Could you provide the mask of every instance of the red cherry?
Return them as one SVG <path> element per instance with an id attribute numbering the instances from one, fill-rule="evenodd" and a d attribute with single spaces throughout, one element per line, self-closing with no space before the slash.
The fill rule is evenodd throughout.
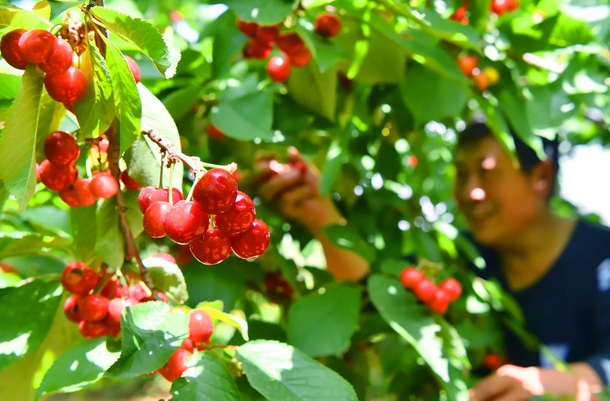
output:
<path id="1" fill-rule="evenodd" d="M 267 71 L 269 76 L 273 81 L 278 82 L 283 82 L 287 81 L 290 75 L 290 65 L 287 58 L 279 56 L 274 56 L 267 62 Z"/>
<path id="2" fill-rule="evenodd" d="M 117 298 L 113 298 L 108 304 L 107 312 L 108 314 L 108 319 L 106 320 L 119 324 L 120 322 L 123 311 L 125 308 L 132 305 L 132 303 L 129 299 Z"/>
<path id="3" fill-rule="evenodd" d="M 128 294 L 129 298 L 132 302 L 134 304 L 140 303 L 141 300 L 149 296 L 149 294 L 142 284 L 143 283 L 135 283 L 128 288 Z"/>
<path id="4" fill-rule="evenodd" d="M 47 74 L 44 79 L 45 87 L 51 98 L 59 102 L 66 103 L 64 102 L 73 103 L 81 99 L 86 92 L 87 86 L 87 79 L 84 73 L 80 70 L 74 67 L 70 67 L 64 72 L 60 74 L 52 75 Z"/>
<path id="5" fill-rule="evenodd" d="M 438 289 L 436 285 L 428 279 L 424 279 L 415 287 L 414 292 L 419 300 L 425 303 L 431 301 L 435 296 Z"/>
<path id="6" fill-rule="evenodd" d="M 47 159 L 41 163 L 40 180 L 48 189 L 59 192 L 68 189 L 75 181 L 78 173 L 76 169 L 69 165 L 57 165 L 51 164 Z"/>
<path id="7" fill-rule="evenodd" d="M 191 352 L 188 351 L 182 348 L 178 348 L 172 355 L 164 366 L 158 370 L 158 373 L 162 375 L 165 379 L 169 381 L 173 381 L 181 377 L 184 372 L 187 368 L 185 364 L 187 359 L 191 356 Z"/>
<path id="8" fill-rule="evenodd" d="M 247 45 L 244 49 L 243 54 L 245 58 L 250 58 L 265 59 L 271 54 L 272 48 L 271 44 L 258 42 L 256 39 L 251 38 Z"/>
<path id="9" fill-rule="evenodd" d="M 44 148 L 44 153 L 50 163 L 57 165 L 68 165 L 74 163 L 78 158 L 80 153 L 80 149 L 73 136 L 68 133 L 61 131 L 55 131 L 48 135 L 49 136 L 45 139 Z"/>
<path id="10" fill-rule="evenodd" d="M 72 64 L 73 57 L 74 53 L 72 48 L 68 42 L 61 38 L 56 38 L 51 52 L 47 60 L 37 65 L 45 73 L 53 75 L 65 72 Z"/>
<path id="11" fill-rule="evenodd" d="M 196 183 L 192 195 L 195 203 L 204 211 L 209 214 L 217 214 L 226 212 L 233 206 L 238 192 L 238 186 L 237 182 L 231 173 L 226 170 L 218 168 L 214 168 L 205 173 L 201 179 Z"/>
<path id="12" fill-rule="evenodd" d="M 100 295 L 107 297 L 109 299 L 120 298 L 125 295 L 125 291 L 123 291 L 123 287 L 121 286 L 119 278 L 115 276 L 113 276 L 100 291 Z"/>
<path id="13" fill-rule="evenodd" d="M 268 248 L 270 241 L 270 234 L 268 226 L 262 221 L 257 219 L 253 223 L 251 228 L 246 232 L 236 235 L 231 238 L 231 243 L 234 253 L 239 257 L 243 259 L 253 259 L 262 255 Z"/>
<path id="14" fill-rule="evenodd" d="M 408 289 L 413 290 L 421 281 L 425 279 L 425 275 L 420 271 L 413 267 L 407 267 L 401 272 L 400 276 L 400 280 L 404 287 Z"/>
<path id="15" fill-rule="evenodd" d="M 110 330 L 107 324 L 103 321 L 90 322 L 83 320 L 78 324 L 79 330 L 84 337 L 88 339 L 101 337 L 106 336 L 110 334 Z"/>
<path id="16" fill-rule="evenodd" d="M 169 189 L 158 189 L 152 185 L 147 187 L 143 188 L 139 195 L 138 200 L 142 214 L 146 211 L 150 205 L 160 201 L 169 202 Z M 183 200 L 183 195 L 177 188 L 173 188 L 172 193 L 172 201 L 176 203 L 181 200 Z"/>
<path id="17" fill-rule="evenodd" d="M 141 78 L 141 74 L 140 69 L 138 65 L 134 59 L 128 56 L 125 55 L 123 56 L 129 67 L 130 71 L 131 71 L 136 83 L 139 83 Z"/>
<path id="18" fill-rule="evenodd" d="M 210 137 L 210 138 L 218 140 L 223 139 L 225 136 L 224 132 L 223 132 L 217 127 L 213 124 L 210 123 L 206 128 L 206 131 Z"/>
<path id="19" fill-rule="evenodd" d="M 238 234 L 247 230 L 251 227 L 256 215 L 255 205 L 250 197 L 246 194 L 240 191 L 238 191 L 233 207 L 225 213 L 215 215 L 214 222 L 219 229 L 228 234 Z"/>
<path id="20" fill-rule="evenodd" d="M 248 22 L 237 18 L 236 23 L 238 30 L 243 33 L 250 37 L 254 38 L 256 36 L 257 30 L 259 26 L 256 22 Z"/>
<path id="21" fill-rule="evenodd" d="M 439 288 L 447 294 L 452 302 L 458 299 L 462 292 L 462 288 L 459 282 L 454 278 L 450 277 L 445 280 L 440 284 Z"/>
<path id="22" fill-rule="evenodd" d="M 489 370 L 494 371 L 506 363 L 506 358 L 503 357 L 496 354 L 489 354 L 484 357 L 483 365 Z"/>
<path id="23" fill-rule="evenodd" d="M 79 295 L 74 294 L 67 298 L 64 304 L 64 311 L 68 319 L 78 324 L 82 319 L 79 312 L 78 305 L 79 299 Z"/>
<path id="24" fill-rule="evenodd" d="M 79 313 L 83 319 L 90 322 L 103 320 L 106 316 L 108 312 L 108 308 L 109 302 L 108 298 L 100 295 L 89 295 L 79 301 Z"/>
<path id="25" fill-rule="evenodd" d="M 35 29 L 33 30 L 27 31 L 22 34 L 19 40 L 19 49 L 24 59 L 31 63 L 37 64 L 45 62 L 51 53 L 55 44 L 56 40 L 55 36 L 49 31 L 41 29 Z"/>
<path id="26" fill-rule="evenodd" d="M 432 311 L 439 314 L 444 314 L 446 311 L 451 301 L 449 295 L 440 288 L 435 294 L 433 299 L 426 304 L 430 309 Z"/>
<path id="27" fill-rule="evenodd" d="M 519 8 L 519 0 L 505 0 L 505 5 L 508 12 L 513 11 Z"/>
<path id="28" fill-rule="evenodd" d="M 144 214 L 143 219 L 143 226 L 145 231 L 153 238 L 162 238 L 166 236 L 165 228 L 163 223 L 163 219 L 165 215 L 173 206 L 168 202 L 160 201 L 154 203 L 148 208 Z"/>
<path id="29" fill-rule="evenodd" d="M 418 164 L 418 160 L 416 156 L 412 155 L 408 157 L 407 164 L 411 167 L 416 167 Z"/>
<path id="30" fill-rule="evenodd" d="M 288 58 L 290 65 L 298 68 L 306 66 L 310 61 L 312 56 L 310 51 L 306 48 L 303 48 L 300 52 L 289 55 Z"/>
<path id="31" fill-rule="evenodd" d="M 197 237 L 203 235 L 209 227 L 209 217 L 195 202 L 181 202 L 176 204 L 167 212 L 163 218 L 163 224 L 168 237 L 177 244 L 186 245 Z"/>
<path id="32" fill-rule="evenodd" d="M 68 188 L 68 189 L 58 192 L 59 197 L 69 206 L 72 207 L 77 207 L 81 206 L 78 196 L 73 185 Z"/>
<path id="33" fill-rule="evenodd" d="M 458 57 L 458 65 L 463 74 L 469 77 L 473 76 L 473 70 L 478 67 L 478 59 L 474 56 L 469 55 L 466 55 Z"/>
<path id="34" fill-rule="evenodd" d="M 467 10 L 466 6 L 462 6 L 455 10 L 455 12 L 448 18 L 453 21 L 460 22 L 465 25 L 468 25 L 469 19 L 468 21 Z"/>
<path id="35" fill-rule="evenodd" d="M 131 177 L 129 175 L 127 170 L 123 170 L 120 174 L 119 178 L 122 183 L 124 184 L 127 189 L 134 190 L 140 190 L 142 187 L 142 185 Z"/>
<path id="36" fill-rule="evenodd" d="M 189 243 L 189 248 L 193 256 L 201 263 L 207 265 L 215 265 L 227 259 L 232 254 L 231 241 L 231 237 L 218 229 L 209 229 L 202 238 L 195 239 Z"/>
<path id="37" fill-rule="evenodd" d="M 167 304 L 168 303 L 168 299 L 166 295 L 165 294 L 161 292 L 157 292 L 156 294 L 158 298 L 158 299 L 153 296 L 154 295 L 149 295 L 145 297 L 140 300 L 140 303 L 150 302 L 160 300 L 166 303 Z"/>
<path id="38" fill-rule="evenodd" d="M 258 25 L 256 33 L 256 40 L 261 43 L 270 43 L 275 42 L 279 34 L 280 25 L 270 25 L 266 26 Z"/>
<path id="39" fill-rule="evenodd" d="M 154 257 L 166 260 L 167 261 L 174 264 L 177 264 L 177 262 L 175 258 L 170 254 L 164 252 L 160 252 L 162 253 L 158 253 L 151 256 Z"/>
<path id="40" fill-rule="evenodd" d="M 341 21 L 337 16 L 333 14 L 324 13 L 317 16 L 314 23 L 314 31 L 324 38 L 328 38 L 336 36 L 341 30 Z"/>
<path id="41" fill-rule="evenodd" d="M 194 353 L 195 345 L 193 342 L 190 338 L 186 338 L 182 343 L 180 348 L 184 349 L 192 353 L 193 351 Z"/>
<path id="42" fill-rule="evenodd" d="M 116 321 L 111 320 L 109 315 L 107 315 L 103 322 L 108 328 L 108 335 L 113 336 L 111 337 L 116 337 L 120 334 L 121 328 L 120 323 L 114 322 Z"/>
<path id="43" fill-rule="evenodd" d="M 98 144 L 98 148 L 101 154 L 102 153 L 107 153 L 109 145 L 109 141 L 107 138 L 103 137 L 99 140 Z"/>
<path id="44" fill-rule="evenodd" d="M 13 67 L 24 71 L 28 64 L 28 62 L 23 56 L 19 47 L 19 40 L 26 31 L 25 29 L 17 29 L 9 32 L 3 36 L 0 42 L 0 53 L 7 63 Z"/>
<path id="45" fill-rule="evenodd" d="M 95 175 L 91 180 L 90 186 L 91 192 L 94 195 L 101 198 L 107 199 L 115 196 L 119 189 L 119 185 L 116 179 L 108 172 L 102 172 Z"/>
<path id="46" fill-rule="evenodd" d="M 353 86 L 353 81 L 346 76 L 345 73 L 339 72 L 338 74 L 338 78 L 339 82 L 343 87 L 347 89 L 351 89 Z"/>
<path id="47" fill-rule="evenodd" d="M 193 343 L 197 343 L 202 342 L 209 343 L 210 338 L 214 331 L 214 324 L 211 317 L 204 311 L 198 310 L 194 310 L 190 313 L 188 327 L 189 331 L 189 337 Z"/>
<path id="48" fill-rule="evenodd" d="M 293 32 L 291 33 L 285 33 L 280 35 L 277 39 L 277 45 L 279 48 L 281 50 L 289 56 L 300 53 L 305 48 L 305 44 L 299 35 Z"/>
<path id="49" fill-rule="evenodd" d="M 74 190 L 79 201 L 80 206 L 90 206 L 94 204 L 100 198 L 92 193 L 91 188 L 91 180 L 83 178 L 78 178 L 73 185 Z"/>
<path id="50" fill-rule="evenodd" d="M 76 295 L 85 296 L 98 284 L 98 276 L 94 270 L 82 262 L 73 262 L 65 267 L 62 273 L 62 277 L 61 279 L 63 287 L 68 291 Z"/>

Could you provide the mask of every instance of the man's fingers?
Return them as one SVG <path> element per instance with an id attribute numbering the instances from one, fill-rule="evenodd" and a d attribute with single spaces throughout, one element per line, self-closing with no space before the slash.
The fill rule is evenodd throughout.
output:
<path id="1" fill-rule="evenodd" d="M 497 397 L 502 396 L 510 390 L 514 385 L 519 383 L 515 379 L 505 376 L 492 375 L 481 380 L 470 392 L 471 401 L 497 401 Z"/>
<path id="2" fill-rule="evenodd" d="M 270 202 L 281 192 L 286 190 L 298 183 L 301 178 L 300 172 L 296 170 L 290 170 L 286 172 L 286 173 L 274 176 L 267 181 L 261 185 L 259 193 L 265 201 Z"/>

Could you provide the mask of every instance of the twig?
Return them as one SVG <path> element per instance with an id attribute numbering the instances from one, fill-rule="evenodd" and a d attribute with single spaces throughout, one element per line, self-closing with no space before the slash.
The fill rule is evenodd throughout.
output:
<path id="1" fill-rule="evenodd" d="M 176 149 L 174 144 L 164 138 L 158 133 L 151 129 L 147 130 L 141 132 L 147 136 L 156 144 L 163 150 L 167 153 L 168 159 L 180 160 L 183 164 L 189 167 L 196 176 L 200 173 L 204 172 L 203 166 L 200 160 L 194 157 L 188 156 L 181 152 Z"/>

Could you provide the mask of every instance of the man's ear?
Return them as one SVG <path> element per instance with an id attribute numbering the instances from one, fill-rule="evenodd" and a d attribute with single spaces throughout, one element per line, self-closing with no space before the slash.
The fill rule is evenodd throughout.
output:
<path id="1" fill-rule="evenodd" d="M 552 160 L 546 160 L 539 163 L 534 168 L 531 175 L 533 180 L 535 190 L 542 198 L 546 199 L 550 198 L 553 194 L 555 183 L 555 169 Z"/>

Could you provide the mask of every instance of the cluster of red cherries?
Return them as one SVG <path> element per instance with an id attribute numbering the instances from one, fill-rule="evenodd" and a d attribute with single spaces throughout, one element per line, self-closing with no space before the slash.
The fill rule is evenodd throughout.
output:
<path id="1" fill-rule="evenodd" d="M 490 4 L 490 11 L 500 16 L 505 13 L 514 11 L 519 8 L 519 0 L 492 0 Z M 454 21 L 459 22 L 464 25 L 468 25 L 469 21 L 468 14 L 469 0 L 465 0 L 461 6 L 450 16 L 450 19 Z"/>
<path id="2" fill-rule="evenodd" d="M 292 296 L 294 291 L 292 287 L 288 281 L 283 278 L 281 274 L 273 272 L 265 274 L 263 282 L 266 290 L 270 295 L 279 295 L 289 299 L 293 297 Z"/>
<path id="3" fill-rule="evenodd" d="M 173 381 L 181 377 L 184 372 L 187 368 L 185 364 L 186 360 L 191 356 L 195 349 L 199 351 L 206 351 L 206 345 L 210 343 L 210 339 L 214 331 L 214 324 L 212 319 L 205 311 L 199 310 L 192 310 L 189 316 L 189 321 L 188 325 L 189 335 L 183 342 L 181 346 L 172 354 L 166 364 L 155 372 L 161 374 L 167 381 Z"/>
<path id="4" fill-rule="evenodd" d="M 120 185 L 108 171 L 99 172 L 91 178 L 78 178 L 78 168 L 74 165 L 80 154 L 80 148 L 73 136 L 66 132 L 60 131 L 54 131 L 46 139 L 44 145 L 44 151 L 46 158 L 37 168 L 37 178 L 49 189 L 57 192 L 61 199 L 71 207 L 88 206 L 92 205 L 100 198 L 107 199 L 117 194 Z"/>
<path id="5" fill-rule="evenodd" d="M 438 286 L 432 281 L 428 279 L 422 271 L 411 266 L 404 268 L 400 275 L 400 281 L 406 289 L 413 291 L 417 298 L 423 303 L 432 311 L 439 314 L 444 314 L 452 301 L 457 300 L 462 293 L 462 289 L 460 283 L 455 278 L 451 277 L 447 278 Z"/>
<path id="6" fill-rule="evenodd" d="M 142 282 L 135 282 L 128 286 L 123 286 L 117 276 L 96 273 L 93 269 L 82 262 L 73 262 L 64 268 L 61 279 L 64 289 L 73 294 L 64 302 L 64 311 L 68 319 L 78 324 L 79 331 L 86 338 L 96 338 L 110 335 L 116 337 L 121 333 L 120 321 L 123 311 L 126 307 L 155 300 L 150 291 Z M 167 299 L 163 293 L 158 293 L 159 298 L 167 302 Z"/>
<path id="7" fill-rule="evenodd" d="M 267 73 L 274 82 L 284 82 L 288 80 L 292 67 L 305 67 L 311 59 L 311 53 L 298 34 L 293 32 L 280 34 L 281 24 L 271 25 L 260 25 L 254 22 L 247 22 L 237 18 L 237 26 L 239 30 L 250 38 L 243 51 L 243 57 L 248 58 L 267 59 L 271 54 L 274 42 L 281 51 L 282 55 L 271 57 L 267 63 Z M 315 32 L 322 37 L 327 39 L 337 35 L 341 29 L 341 22 L 335 14 L 323 13 L 316 17 L 314 25 Z"/>
<path id="8" fill-rule="evenodd" d="M 44 84 L 47 91 L 53 100 L 69 105 L 79 100 L 84 96 L 87 86 L 87 79 L 84 73 L 73 65 L 74 52 L 70 44 L 62 38 L 57 37 L 47 30 L 41 29 L 26 30 L 22 29 L 16 29 L 3 36 L 0 46 L 2 57 L 14 68 L 25 70 L 28 64 L 36 64 L 45 73 Z"/>
<path id="9" fill-rule="evenodd" d="M 153 238 L 162 238 L 166 236 L 179 245 L 188 245 L 193 256 L 202 263 L 208 265 L 215 265 L 225 260 L 233 253 L 239 258 L 252 260 L 262 255 L 268 248 L 270 241 L 270 232 L 268 227 L 262 220 L 256 219 L 256 210 L 252 199 L 246 194 L 238 190 L 237 179 L 228 171 L 221 168 L 215 168 L 206 172 L 197 182 L 192 190 L 193 201 L 185 201 L 180 191 L 174 187 L 170 193 L 169 189 L 159 189 L 152 186 L 143 188 L 139 195 L 139 204 L 143 214 L 143 228 Z"/>
<path id="10" fill-rule="evenodd" d="M 457 60 L 458 66 L 464 75 L 471 78 L 476 88 L 481 91 L 485 90 L 490 86 L 496 85 L 500 79 L 500 74 L 496 68 L 489 66 L 481 69 L 479 66 L 479 61 L 476 56 L 470 55 L 460 55 Z"/>

